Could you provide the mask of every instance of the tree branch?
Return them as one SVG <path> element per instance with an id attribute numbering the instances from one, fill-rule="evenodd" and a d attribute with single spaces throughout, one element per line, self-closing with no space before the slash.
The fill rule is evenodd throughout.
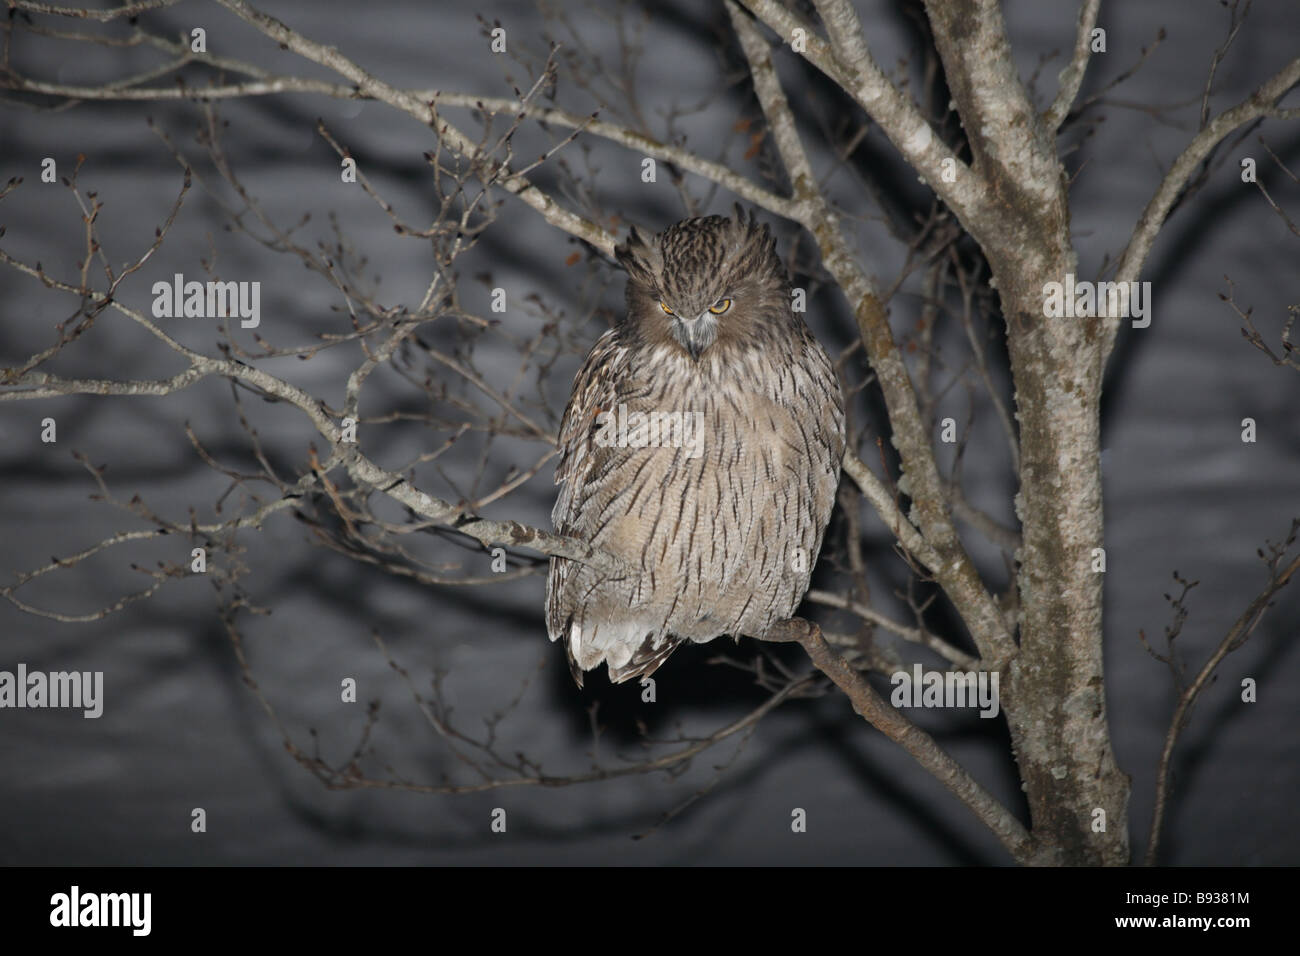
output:
<path id="1" fill-rule="evenodd" d="M 732 0 L 727 0 L 727 8 L 747 59 L 755 89 L 804 214 L 800 222 L 816 237 L 823 261 L 852 305 L 867 351 L 885 397 L 892 428 L 892 440 L 902 456 L 905 475 L 921 534 L 928 548 L 917 552 L 959 609 L 984 660 L 1006 661 L 1015 649 L 1005 621 L 961 545 L 945 504 L 945 498 L 927 429 L 922 421 L 914 388 L 873 283 L 862 270 L 843 235 L 838 215 L 817 189 L 816 182 L 770 56 L 770 49 L 756 25 Z M 873 505 L 882 500 L 879 485 L 864 467 L 854 476 Z M 908 530 L 891 517 L 898 507 L 892 504 L 880 512 L 888 527 Z M 910 551 L 913 546 L 900 536 Z"/>
<path id="2" fill-rule="evenodd" d="M 843 64 L 809 23 L 774 0 L 740 0 L 743 6 L 789 44 L 796 29 L 802 30 L 806 39 L 805 51 L 800 54 L 850 95 L 877 124 L 910 165 L 919 173 L 967 227 L 985 217 L 985 193 L 980 179 L 937 135 L 915 104 L 889 81 L 866 49 L 855 41 L 856 18 L 848 4 L 823 4 L 821 10 L 831 32 L 848 52 L 857 52 L 859 59 Z M 946 164 L 956 176 L 944 176 Z"/>
<path id="3" fill-rule="evenodd" d="M 1241 125 L 1266 116 L 1277 115 L 1293 118 L 1297 111 L 1277 111 L 1276 104 L 1300 79 L 1300 57 L 1296 57 L 1242 102 L 1218 115 L 1197 134 L 1171 166 L 1138 219 L 1130 239 L 1118 262 L 1115 279 L 1122 283 L 1137 281 L 1145 261 L 1172 207 L 1196 169 L 1222 140 Z M 1106 334 L 1103 359 L 1113 347 L 1120 325 L 1119 318 L 1104 319 Z"/>
<path id="4" fill-rule="evenodd" d="M 1074 49 L 1069 63 L 1059 76 L 1060 87 L 1057 96 L 1042 119 L 1051 132 L 1059 130 L 1080 90 L 1091 55 L 1091 34 L 1097 23 L 1101 0 L 1084 0 L 1080 8 Z"/>
<path id="5" fill-rule="evenodd" d="M 143 314 L 106 295 L 57 280 L 0 251 L 0 260 L 56 289 L 80 295 L 93 306 L 109 306 L 137 323 L 189 362 L 189 368 L 171 379 L 146 382 L 122 382 L 107 380 L 68 380 L 40 372 L 7 375 L 0 384 L 0 402 L 77 394 L 118 395 L 167 395 L 214 375 L 244 382 L 260 393 L 285 401 L 305 413 L 320 434 L 339 450 L 342 463 L 353 480 L 392 497 L 417 514 L 487 545 L 519 545 L 546 555 L 570 558 L 610 575 L 627 572 L 620 559 L 577 539 L 563 536 L 514 521 L 495 521 L 464 513 L 464 508 L 418 490 L 403 476 L 379 467 L 352 444 L 342 444 L 342 431 L 324 404 L 298 387 L 245 363 L 206 356 L 190 349 L 171 338 Z"/>
<path id="6" fill-rule="evenodd" d="M 144 12 L 174 5 L 179 0 L 139 0 L 113 8 L 103 9 L 96 9 L 73 7 L 63 7 L 33 0 L 6 0 L 9 6 L 26 12 L 56 15 L 71 18 L 96 20 L 102 22 L 106 22 L 124 17 L 132 17 Z"/>
<path id="7" fill-rule="evenodd" d="M 797 642 L 802 646 L 818 669 L 833 681 L 848 698 L 857 713 L 910 754 L 973 812 L 998 838 L 1018 862 L 1027 862 L 1033 855 L 1032 839 L 1022 824 L 926 733 L 908 720 L 875 692 L 866 679 L 827 643 L 816 624 L 799 618 L 778 623 L 762 640 L 777 642 Z"/>
<path id="8" fill-rule="evenodd" d="M 356 85 L 359 93 L 380 100 L 431 126 L 444 144 L 463 159 L 482 161 L 485 166 L 485 180 L 494 182 L 532 207 L 554 226 L 587 242 L 612 259 L 616 238 L 600 225 L 558 205 L 552 197 L 535 186 L 525 177 L 510 170 L 504 163 L 481 155 L 480 149 L 468 136 L 439 116 L 432 104 L 376 78 L 337 50 L 308 39 L 278 20 L 251 7 L 242 0 L 216 0 L 223 6 L 279 44 L 311 61 L 334 71 Z"/>
<path id="9" fill-rule="evenodd" d="M 1190 720 L 1190 713 L 1198 697 L 1211 681 L 1218 666 L 1227 655 L 1241 646 L 1251 635 L 1272 603 L 1272 599 L 1300 570 L 1300 554 L 1279 571 L 1283 555 L 1295 541 L 1300 527 L 1300 518 L 1292 522 L 1288 538 L 1281 545 L 1273 546 L 1273 552 L 1268 561 L 1270 577 L 1264 588 L 1246 607 L 1190 684 L 1182 692 L 1171 720 L 1158 766 L 1155 802 L 1148 846 L 1145 856 L 1145 866 L 1155 865 L 1169 793 L 1169 779 L 1173 752 L 1182 731 Z"/>
<path id="10" fill-rule="evenodd" d="M 437 106 L 453 106 L 512 114 L 597 136 L 664 162 L 668 162 L 726 188 L 745 200 L 784 218 L 799 218 L 793 201 L 777 195 L 722 164 L 705 159 L 683 148 L 669 145 L 615 123 L 599 120 L 595 114 L 584 116 L 563 109 L 541 107 L 511 99 L 429 89 L 401 91 Z M 294 93 L 311 93 L 347 100 L 375 100 L 373 96 L 362 94 L 354 87 L 301 77 L 281 76 L 210 86 L 141 87 L 128 83 L 91 87 L 49 82 L 11 75 L 0 81 L 8 89 L 79 100 L 122 101 L 208 101 Z M 252 68 L 234 61 L 227 61 L 223 68 Z M 165 72 L 172 72 L 180 63 L 167 64 Z"/>
<path id="11" fill-rule="evenodd" d="M 867 621 L 910 642 L 929 648 L 959 668 L 973 670 L 980 668 L 979 660 L 955 647 L 935 634 L 921 628 L 908 627 L 865 605 L 835 593 L 814 589 L 807 592 L 804 599 L 823 605 L 849 611 Z"/>

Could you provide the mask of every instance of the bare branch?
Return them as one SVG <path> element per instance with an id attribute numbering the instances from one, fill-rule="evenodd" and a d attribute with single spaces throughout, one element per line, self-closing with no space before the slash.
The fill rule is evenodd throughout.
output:
<path id="1" fill-rule="evenodd" d="M 1264 83 L 1247 99 L 1218 115 L 1199 132 L 1172 164 L 1138 219 L 1130 239 L 1118 263 L 1115 279 L 1122 283 L 1136 281 L 1167 215 L 1194 172 L 1224 138 L 1243 124 L 1268 116 L 1287 116 L 1297 111 L 1278 111 L 1275 104 L 1300 80 L 1300 57 L 1296 57 Z M 1104 319 L 1106 330 L 1105 354 L 1109 354 L 1120 325 L 1119 318 Z"/>
<path id="2" fill-rule="evenodd" d="M 893 442 L 902 455 L 913 504 L 927 549 L 919 552 L 902 536 L 903 545 L 918 554 L 957 604 L 983 658 L 992 661 L 1007 660 L 1014 647 L 1005 622 L 962 547 L 947 509 L 928 431 L 920 415 L 914 388 L 874 286 L 861 268 L 842 234 L 839 217 L 815 186 L 816 181 L 770 57 L 768 45 L 753 22 L 730 0 L 727 8 L 746 55 L 755 89 L 795 189 L 795 197 L 805 211 L 802 224 L 816 237 L 824 263 L 850 301 L 889 410 Z M 854 477 L 874 506 L 881 499 L 879 485 L 864 466 Z M 897 506 L 879 512 L 891 530 L 906 531 L 892 516 Z"/>
<path id="3" fill-rule="evenodd" d="M 881 517 L 886 526 L 908 552 L 933 572 L 942 564 L 938 554 L 925 540 L 921 534 L 900 510 L 894 496 L 865 464 L 851 450 L 846 452 L 843 464 L 844 470 L 860 488 L 864 496 Z"/>
<path id="4" fill-rule="evenodd" d="M 1084 0 L 1080 8 L 1074 49 L 1069 63 L 1059 76 L 1060 87 L 1057 96 L 1044 116 L 1043 120 L 1048 129 L 1054 132 L 1060 128 L 1079 93 L 1091 55 L 1091 34 L 1096 25 L 1101 4 L 1099 0 Z"/>
<path id="5" fill-rule="evenodd" d="M 1067 205 L 1053 133 L 1042 123 L 1021 81 L 1010 46 L 1000 5 L 994 0 L 927 0 L 925 5 L 940 57 L 973 155 L 974 185 L 1005 197 L 1002 201 L 1034 213 L 1008 216 L 992 209 L 981 216 L 966 216 L 954 208 L 965 227 L 986 251 L 1004 247 L 1017 236 L 1040 231 L 1036 221 Z M 1038 238 L 1060 242 L 1060 237 L 1048 234 Z M 1049 248 L 1039 255 L 1052 255 Z"/>
<path id="6" fill-rule="evenodd" d="M 100 9 L 73 7 L 63 7 L 34 0 L 5 0 L 10 7 L 28 12 L 56 15 L 71 18 L 95 20 L 105 22 L 124 17 L 132 17 L 144 12 L 174 5 L 179 0 L 137 0 L 114 8 Z"/>
<path id="7" fill-rule="evenodd" d="M 277 19 L 254 9 L 242 0 L 216 0 L 222 5 L 274 41 L 311 61 L 330 69 L 352 82 L 362 94 L 382 101 L 431 126 L 444 143 L 462 157 L 469 159 L 480 158 L 480 150 L 470 138 L 439 115 L 432 104 L 378 79 L 333 48 L 310 40 Z M 493 181 L 531 206 L 553 225 L 589 243 L 611 258 L 616 238 L 601 226 L 562 207 L 549 195 L 499 161 L 487 159 L 487 170 Z"/>
<path id="8" fill-rule="evenodd" d="M 893 85 L 870 56 L 848 63 L 842 63 L 809 23 L 775 0 L 742 0 L 743 6 L 776 33 L 786 43 L 790 43 L 797 29 L 802 31 L 807 47 L 801 55 L 849 94 L 878 125 L 903 156 L 968 227 L 983 215 L 984 196 L 979 177 L 945 144 L 911 100 Z M 857 49 L 854 23 L 848 19 L 852 12 L 847 5 L 825 4 L 822 12 L 832 32 L 849 52 Z M 944 176 L 945 167 L 950 168 L 956 176 Z"/>
<path id="9" fill-rule="evenodd" d="M 910 642 L 929 648 L 956 666 L 968 670 L 977 669 L 980 665 L 977 658 L 960 650 L 936 635 L 924 629 L 908 627 L 865 605 L 831 592 L 814 589 L 807 592 L 806 599 L 815 603 L 850 611 L 865 620 Z"/>
<path id="10" fill-rule="evenodd" d="M 1225 276 L 1229 289 L 1228 294 L 1219 293 L 1219 298 L 1230 306 L 1244 324 L 1240 329 L 1242 336 L 1253 346 L 1268 356 L 1274 365 L 1287 367 L 1300 372 L 1300 354 L 1291 340 L 1291 335 L 1300 315 L 1300 306 L 1292 305 L 1281 335 L 1281 354 L 1276 353 L 1260 333 L 1253 320 L 1253 308 L 1244 309 L 1235 302 L 1235 285 L 1229 277 Z"/>
<path id="11" fill-rule="evenodd" d="M 785 218 L 798 219 L 798 211 L 794 202 L 767 190 L 722 164 L 708 160 L 691 151 L 658 141 L 624 126 L 598 119 L 595 114 L 583 116 L 562 109 L 539 107 L 531 104 L 521 107 L 518 101 L 433 90 L 415 92 L 439 106 L 451 105 L 500 111 L 507 114 L 517 110 L 532 119 L 598 136 L 658 160 L 671 163 L 726 188 L 741 198 Z"/>
<path id="12" fill-rule="evenodd" d="M 863 676 L 826 642 L 817 624 L 797 619 L 780 623 L 763 640 L 800 643 L 819 670 L 832 680 L 848 697 L 856 712 L 910 754 L 973 812 L 999 839 L 1017 861 L 1026 862 L 1033 856 L 1033 841 L 1024 826 L 962 767 L 937 745 L 931 737 L 904 717 L 874 691 Z"/>
<path id="13" fill-rule="evenodd" d="M 428 794 L 469 794 L 519 786 L 564 787 L 662 771 L 673 775 L 681 772 L 693 758 L 729 738 L 750 730 L 758 721 L 787 700 L 808 694 L 814 681 L 806 677 L 787 682 L 746 715 L 703 737 L 675 741 L 682 746 L 658 757 L 611 766 L 597 765 L 587 773 L 551 774 L 522 754 L 504 754 L 499 751 L 492 722 L 486 736 L 469 736 L 450 723 L 449 712 L 437 699 L 439 678 L 435 676 L 435 698 L 431 700 L 415 688 L 408 672 L 393 659 L 383 639 L 375 632 L 374 640 L 391 667 L 402 678 L 419 710 L 436 733 L 447 742 L 453 755 L 480 778 L 476 783 L 418 783 L 395 776 L 387 778 L 372 777 L 362 772 L 357 759 L 364 754 L 364 746 L 359 746 L 349 761 L 333 766 L 318 755 L 305 752 L 283 724 L 277 711 L 258 685 L 243 650 L 243 638 L 235 626 L 232 607 L 222 616 L 246 682 L 279 732 L 290 755 L 330 790 L 374 789 Z"/>
<path id="14" fill-rule="evenodd" d="M 1273 598 L 1300 570 L 1300 554 L 1283 567 L 1282 562 L 1286 553 L 1295 542 L 1300 528 L 1300 518 L 1292 521 L 1287 538 L 1278 545 L 1269 545 L 1269 554 L 1260 553 L 1269 568 L 1269 578 L 1263 589 L 1247 606 L 1207 660 L 1193 681 L 1182 691 L 1168 730 L 1158 766 L 1155 804 L 1145 862 L 1149 866 L 1154 865 L 1158 854 L 1162 827 L 1169 794 L 1169 780 L 1172 755 L 1180 734 L 1189 721 L 1191 711 L 1198 697 L 1212 680 L 1218 666 L 1229 653 L 1241 647 L 1254 631 L 1273 602 Z"/>
<path id="15" fill-rule="evenodd" d="M 1210 99 L 1217 70 L 1231 46 L 1250 11 L 1251 0 L 1245 0 L 1244 4 L 1239 0 L 1232 0 L 1229 10 L 1230 21 L 1228 34 L 1223 44 L 1216 49 L 1212 57 L 1203 95 L 1200 116 L 1200 128 L 1204 129 L 1208 121 L 1210 106 Z"/>
<path id="16" fill-rule="evenodd" d="M 415 488 L 405 477 L 380 467 L 351 445 L 341 445 L 342 432 L 323 403 L 296 386 L 244 363 L 201 355 L 175 341 L 143 314 L 101 294 L 50 277 L 0 251 L 0 260 L 58 289 L 83 295 L 90 303 L 109 306 L 137 323 L 191 363 L 189 369 L 170 380 L 140 383 L 103 380 L 65 380 L 43 373 L 31 372 L 6 378 L 0 391 L 0 402 L 75 394 L 120 395 L 167 395 L 184 388 L 212 374 L 247 383 L 259 392 L 282 400 L 300 409 L 324 437 L 343 451 L 342 461 L 351 479 L 394 498 L 417 514 L 488 545 L 505 544 L 527 547 L 547 555 L 567 557 L 613 575 L 625 571 L 618 559 L 583 542 L 513 521 L 493 521 L 465 513 L 464 509 Z"/>

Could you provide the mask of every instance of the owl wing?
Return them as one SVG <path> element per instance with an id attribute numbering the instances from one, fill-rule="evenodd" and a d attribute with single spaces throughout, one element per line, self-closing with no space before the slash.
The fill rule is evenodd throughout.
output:
<path id="1" fill-rule="evenodd" d="M 604 450 L 595 446 L 594 436 L 598 429 L 597 416 L 616 405 L 618 376 L 626 361 L 626 349 L 618 344 L 615 330 L 611 329 L 602 335 L 593 346 L 576 377 L 569 403 L 562 418 L 559 436 L 560 459 L 555 472 L 555 482 L 560 488 L 551 516 L 556 533 L 584 537 L 579 526 L 584 503 L 590 500 L 597 452 Z M 551 558 L 547 593 L 547 626 L 551 641 L 564 637 L 567 650 L 569 625 L 575 609 L 567 582 L 582 569 L 578 563 L 564 558 Z M 581 672 L 570 653 L 570 667 L 581 687 Z"/>
<path id="2" fill-rule="evenodd" d="M 557 533 L 569 534 L 580 513 L 586 487 L 599 451 L 593 439 L 599 428 L 597 418 L 601 412 L 614 410 L 618 400 L 618 381 L 622 378 L 627 358 L 627 349 L 618 343 L 615 330 L 611 329 L 602 335 L 593 346 L 576 377 L 569 403 L 562 419 L 559 437 L 560 460 L 555 471 L 555 484 L 562 486 L 551 516 Z"/>
<path id="3" fill-rule="evenodd" d="M 614 413 L 624 397 L 619 384 L 629 382 L 628 349 L 619 341 L 615 330 L 609 330 L 595 343 L 575 379 L 572 394 L 561 423 L 559 439 L 560 459 L 554 480 L 561 487 L 551 516 L 556 532 L 586 539 L 587 507 L 616 476 L 610 460 L 620 452 L 597 445 L 596 434 L 604 426 L 597 419 L 604 412 Z M 573 579 L 583 571 L 582 564 L 563 558 L 552 558 L 547 592 L 547 627 L 551 641 L 563 639 L 571 673 L 578 686 L 583 686 L 583 669 L 573 653 L 572 641 L 575 615 L 581 620 L 581 608 L 575 606 L 580 600 Z M 610 681 L 618 683 L 653 672 L 682 641 L 674 635 L 649 633 L 623 667 L 609 666 Z"/>

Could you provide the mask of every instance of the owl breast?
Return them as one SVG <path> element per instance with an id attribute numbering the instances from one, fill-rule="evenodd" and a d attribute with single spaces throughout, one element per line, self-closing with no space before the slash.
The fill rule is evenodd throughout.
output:
<path id="1" fill-rule="evenodd" d="M 762 635 L 774 622 L 792 616 L 807 588 L 834 501 L 844 444 L 842 399 L 833 368 L 820 345 L 805 332 L 786 350 L 760 349 L 702 356 L 698 362 L 664 345 L 624 357 L 621 383 L 581 460 L 568 476 L 573 493 L 562 493 L 554 515 L 557 527 L 623 558 L 633 572 L 615 579 L 602 578 L 591 569 L 568 562 L 560 576 L 553 562 L 548 620 L 552 638 L 566 637 L 572 662 L 585 671 L 605 660 L 615 681 L 653 670 L 682 639 L 701 643 L 723 635 Z"/>

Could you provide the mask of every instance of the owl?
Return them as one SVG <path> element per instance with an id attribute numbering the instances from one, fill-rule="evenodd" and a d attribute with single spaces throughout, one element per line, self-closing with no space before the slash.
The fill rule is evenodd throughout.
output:
<path id="1" fill-rule="evenodd" d="M 844 400 L 831 360 L 792 307 L 790 283 L 769 230 L 737 206 L 733 217 L 711 216 L 680 221 L 652 239 L 634 229 L 614 254 L 628 274 L 625 317 L 596 341 L 577 376 L 560 428 L 554 528 L 621 558 L 626 570 L 607 574 L 568 558 L 551 559 L 545 613 L 550 638 L 564 642 L 575 682 L 604 662 L 613 683 L 652 674 L 683 641 L 708 642 L 720 636 L 761 636 L 776 622 L 791 617 L 805 594 L 835 499 L 845 441 Z"/>

